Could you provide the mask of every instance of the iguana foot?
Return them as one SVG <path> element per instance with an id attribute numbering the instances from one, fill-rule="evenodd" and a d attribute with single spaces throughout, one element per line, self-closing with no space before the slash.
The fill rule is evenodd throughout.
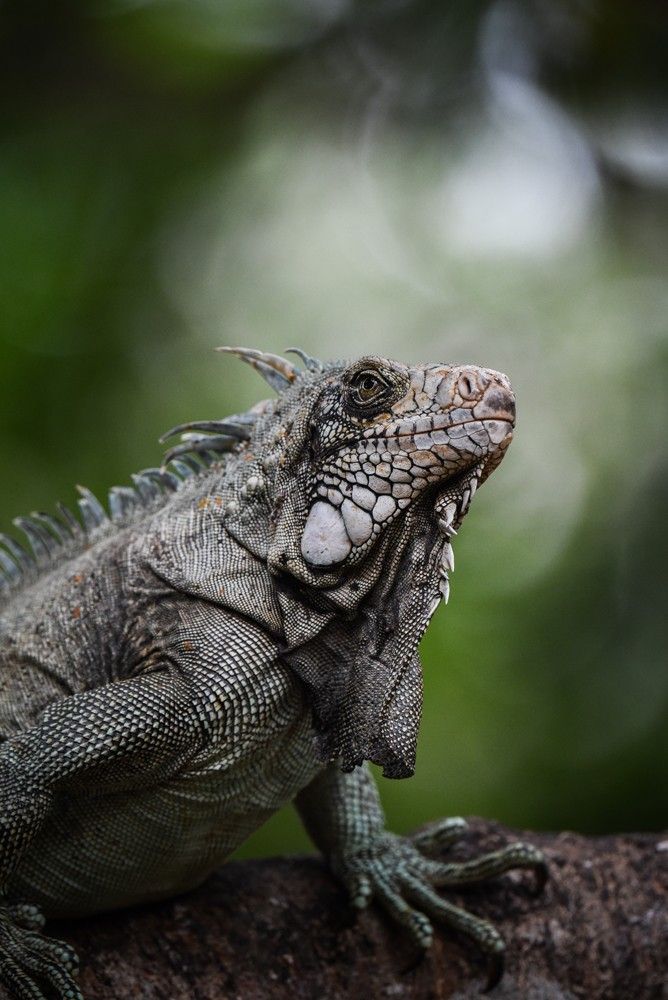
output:
<path id="1" fill-rule="evenodd" d="M 458 839 L 467 829 L 467 823 L 461 818 L 449 818 L 410 838 L 385 833 L 370 846 L 335 862 L 335 869 L 348 889 L 353 906 L 362 910 L 373 898 L 381 904 L 391 917 L 405 928 L 420 949 L 428 949 L 433 939 L 432 920 L 449 926 L 472 939 L 489 959 L 487 990 L 493 989 L 503 973 L 505 945 L 503 938 L 491 923 L 448 902 L 434 891 L 434 887 L 458 886 L 484 880 L 511 870 L 525 868 L 535 872 L 537 893 L 541 891 L 548 876 L 546 863 L 541 851 L 529 844 L 513 843 L 501 849 L 464 862 L 442 862 L 429 857 L 429 851 L 437 851 Z"/>
<path id="2" fill-rule="evenodd" d="M 40 932 L 44 920 L 39 910 L 30 904 L 4 905 L 0 906 L 0 982 L 14 1000 L 83 1000 L 83 996 L 73 977 L 78 967 L 78 959 L 73 949 L 63 942 L 43 936 Z"/>

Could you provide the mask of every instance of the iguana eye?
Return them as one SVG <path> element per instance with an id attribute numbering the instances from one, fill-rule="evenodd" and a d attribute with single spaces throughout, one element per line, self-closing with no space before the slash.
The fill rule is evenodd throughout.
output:
<path id="1" fill-rule="evenodd" d="M 350 382 L 350 395 L 354 403 L 361 407 L 363 407 L 373 402 L 386 393 L 388 388 L 387 384 L 377 372 L 370 370 L 362 370 L 354 375 Z"/>

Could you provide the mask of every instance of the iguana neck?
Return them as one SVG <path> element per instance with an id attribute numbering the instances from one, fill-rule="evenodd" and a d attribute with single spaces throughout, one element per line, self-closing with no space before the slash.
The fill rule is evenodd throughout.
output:
<path id="1" fill-rule="evenodd" d="M 333 615 L 314 637 L 286 651 L 286 659 L 309 689 L 317 733 L 318 750 L 323 760 L 339 759 L 346 771 L 368 759 L 383 766 L 386 776 L 404 777 L 413 773 L 422 702 L 422 685 L 417 648 L 439 599 L 439 571 L 443 539 L 425 508 L 413 512 L 413 524 L 403 524 L 403 531 L 389 532 L 384 551 L 374 559 L 373 571 L 363 574 L 355 607 L 348 609 L 347 621 Z M 340 599 L 349 593 L 350 583 L 333 595 Z"/>

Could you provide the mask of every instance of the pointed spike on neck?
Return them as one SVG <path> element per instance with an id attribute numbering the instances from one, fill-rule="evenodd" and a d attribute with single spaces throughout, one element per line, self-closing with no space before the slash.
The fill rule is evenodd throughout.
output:
<path id="1" fill-rule="evenodd" d="M 0 549 L 0 569 L 7 579 L 14 582 L 18 582 L 22 576 L 21 569 L 1 547 Z"/>
<path id="2" fill-rule="evenodd" d="M 0 533 L 0 545 L 4 546 L 17 564 L 23 570 L 28 570 L 33 564 L 33 559 L 29 552 L 13 538 L 3 533 Z"/>
<path id="3" fill-rule="evenodd" d="M 88 523 L 85 525 L 89 531 L 92 526 L 97 526 L 105 522 L 108 518 L 106 511 L 100 502 L 90 489 L 77 483 L 76 488 L 80 496 L 78 503 L 80 509 L 83 515 L 89 514 Z"/>
<path id="4" fill-rule="evenodd" d="M 297 368 L 285 359 L 273 354 L 249 348 L 223 346 L 216 348 L 216 352 L 231 354 L 253 367 L 268 383 L 271 387 L 280 392 L 287 388 L 297 377 L 299 373 Z"/>
<path id="5" fill-rule="evenodd" d="M 62 544 L 66 541 L 69 536 L 65 532 L 64 526 L 52 516 L 45 512 L 33 511 L 30 516 L 48 530 L 55 537 L 56 541 Z"/>
<path id="6" fill-rule="evenodd" d="M 197 421 L 192 421 L 179 424 L 169 430 L 159 438 L 159 443 L 164 443 L 169 439 L 178 435 L 182 435 L 190 431 L 213 434 L 225 434 L 240 440 L 248 440 L 253 421 L 247 421 L 244 425 L 239 421 L 235 422 L 235 417 L 221 420 Z"/>
<path id="7" fill-rule="evenodd" d="M 66 526 L 72 537 L 76 537 L 82 533 L 82 525 L 71 510 L 63 502 L 57 502 L 56 507 L 62 521 Z"/>
<path id="8" fill-rule="evenodd" d="M 322 361 L 310 356 L 300 348 L 293 347 L 286 349 L 285 353 L 291 353 L 297 355 L 301 360 L 307 370 L 313 373 L 321 373 L 325 367 Z"/>
<path id="9" fill-rule="evenodd" d="M 33 523 L 32 519 L 28 517 L 15 517 L 12 523 L 24 533 L 31 547 L 35 559 L 40 563 L 49 558 L 55 545 L 55 541 L 51 537 L 40 525 Z"/>

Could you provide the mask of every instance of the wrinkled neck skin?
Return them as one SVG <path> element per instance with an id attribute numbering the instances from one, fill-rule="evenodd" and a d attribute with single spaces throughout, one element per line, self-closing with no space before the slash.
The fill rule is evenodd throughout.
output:
<path id="1" fill-rule="evenodd" d="M 320 595 L 348 604 L 347 613 L 336 615 L 313 639 L 285 652 L 285 658 L 302 679 L 311 694 L 318 752 L 323 760 L 339 760 L 343 770 L 350 770 L 367 759 L 382 766 L 387 777 L 407 777 L 413 773 L 422 705 L 422 679 L 417 648 L 439 599 L 438 570 L 443 542 L 424 499 L 385 535 L 372 550 L 354 578 Z"/>
<path id="2" fill-rule="evenodd" d="M 300 553 L 300 542 L 308 512 L 308 483 L 311 472 L 308 453 L 309 411 L 305 411 L 294 421 L 289 432 L 289 444 L 280 448 L 281 429 L 274 414 L 263 434 L 266 467 L 268 454 L 271 478 L 266 497 L 253 498 L 244 517 L 230 518 L 226 526 L 232 536 L 264 562 L 272 578 L 282 613 L 284 640 L 283 658 L 305 683 L 313 710 L 317 749 L 322 761 L 338 760 L 343 770 L 349 770 L 367 760 L 383 766 L 386 777 L 405 777 L 413 774 L 422 703 L 422 679 L 417 648 L 439 599 L 439 567 L 444 541 L 436 522 L 439 492 L 428 491 L 395 522 L 386 528 L 361 563 L 320 571 L 308 567 Z M 241 489 L 258 471 L 252 462 L 239 462 L 235 490 Z M 275 438 L 279 446 L 274 460 L 266 444 Z M 259 541 L 270 538 L 268 548 Z"/>

